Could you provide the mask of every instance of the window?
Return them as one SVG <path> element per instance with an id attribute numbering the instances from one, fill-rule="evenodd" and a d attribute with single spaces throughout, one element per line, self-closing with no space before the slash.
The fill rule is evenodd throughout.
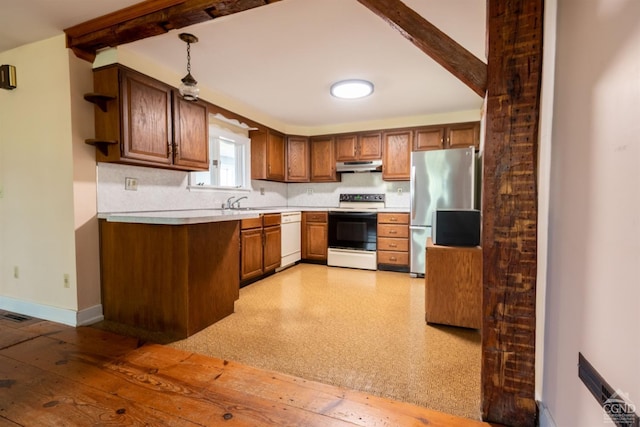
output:
<path id="1" fill-rule="evenodd" d="M 209 132 L 209 154 L 210 160 L 209 171 L 195 172 L 190 173 L 190 186 L 200 188 L 235 189 L 245 189 L 250 190 L 250 139 L 245 136 L 211 125 Z"/>

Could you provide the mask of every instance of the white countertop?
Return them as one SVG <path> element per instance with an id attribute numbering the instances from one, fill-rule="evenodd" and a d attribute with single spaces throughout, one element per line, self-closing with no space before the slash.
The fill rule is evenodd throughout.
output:
<path id="1" fill-rule="evenodd" d="M 144 224 L 175 225 L 182 225 L 256 218 L 261 214 L 270 213 L 305 211 L 327 211 L 335 208 L 333 207 L 310 207 L 271 207 L 243 209 L 210 209 L 188 210 L 156 211 L 111 213 L 102 213 L 98 214 L 98 219 L 104 219 L 110 222 L 139 223 Z M 409 212 L 409 208 L 385 208 L 377 210 L 379 212 Z"/>

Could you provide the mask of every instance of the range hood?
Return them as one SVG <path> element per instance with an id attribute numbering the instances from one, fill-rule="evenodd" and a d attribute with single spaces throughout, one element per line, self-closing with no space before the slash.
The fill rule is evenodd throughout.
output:
<path id="1" fill-rule="evenodd" d="M 382 160 L 372 160 L 370 161 L 358 161 L 336 162 L 336 172 L 343 173 L 366 172 L 381 172 L 382 168 Z"/>

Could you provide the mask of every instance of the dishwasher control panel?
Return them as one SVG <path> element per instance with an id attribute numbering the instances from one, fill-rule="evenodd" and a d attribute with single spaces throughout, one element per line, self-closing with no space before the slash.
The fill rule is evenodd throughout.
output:
<path id="1" fill-rule="evenodd" d="M 301 212 L 285 212 L 281 214 L 281 222 L 282 224 L 287 223 L 297 222 L 301 222 Z"/>

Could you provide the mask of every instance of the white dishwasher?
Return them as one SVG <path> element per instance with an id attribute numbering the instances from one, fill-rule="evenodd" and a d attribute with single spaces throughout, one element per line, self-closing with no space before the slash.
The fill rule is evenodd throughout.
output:
<path id="1" fill-rule="evenodd" d="M 278 270 L 279 271 L 292 265 L 301 259 L 301 212 L 285 212 L 281 214 L 281 265 Z"/>

